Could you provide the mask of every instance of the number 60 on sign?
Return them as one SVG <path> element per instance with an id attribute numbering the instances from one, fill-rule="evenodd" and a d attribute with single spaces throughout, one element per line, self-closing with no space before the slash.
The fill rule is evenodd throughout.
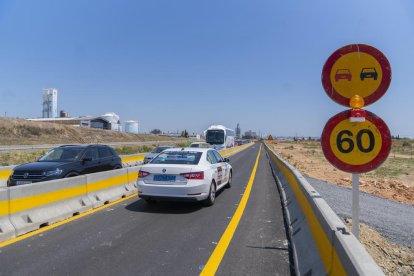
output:
<path id="1" fill-rule="evenodd" d="M 347 110 L 336 115 L 329 120 L 324 128 L 321 140 L 322 148 L 325 156 L 329 162 L 339 169 L 347 172 L 356 173 L 364 173 L 375 169 L 385 161 L 390 151 L 391 145 L 391 137 L 390 132 L 386 124 L 378 117 L 374 114 L 367 111 L 365 122 L 360 122 L 354 123 L 349 121 L 350 114 L 351 110 Z"/>

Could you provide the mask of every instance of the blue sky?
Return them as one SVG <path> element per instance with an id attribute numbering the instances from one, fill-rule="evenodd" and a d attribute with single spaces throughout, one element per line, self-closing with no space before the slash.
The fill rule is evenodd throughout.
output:
<path id="1" fill-rule="evenodd" d="M 324 63 L 332 52 L 345 45 L 355 43 L 369 44 L 381 50 L 390 60 L 393 75 L 390 89 L 379 101 L 366 108 L 385 120 L 393 134 L 414 137 L 414 2 L 410 0 L 402 1 L 266 1 L 221 0 L 199 1 L 162 0 L 132 1 L 72 0 L 0 1 L 0 114 L 15 117 L 41 117 L 41 94 L 43 88 L 54 87 L 59 89 L 59 107 L 73 115 L 98 115 L 110 111 L 120 114 L 122 120 L 139 120 L 141 132 L 157 128 L 167 131 L 186 129 L 192 132 L 200 132 L 210 124 L 219 123 L 234 128 L 239 122 L 243 131 L 250 129 L 276 135 L 290 135 L 319 136 L 327 120 L 345 108 L 331 101 L 326 95 L 321 84 L 321 72 Z"/>

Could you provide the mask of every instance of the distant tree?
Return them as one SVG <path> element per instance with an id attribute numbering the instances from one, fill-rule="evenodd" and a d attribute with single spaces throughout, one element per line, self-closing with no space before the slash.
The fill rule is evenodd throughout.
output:
<path id="1" fill-rule="evenodd" d="M 159 129 L 154 129 L 149 132 L 152 134 L 156 134 L 157 135 L 162 133 L 163 132 Z"/>
<path id="2" fill-rule="evenodd" d="M 186 131 L 188 130 L 185 130 L 181 132 L 181 137 L 183 137 L 188 138 L 189 136 L 188 132 Z"/>

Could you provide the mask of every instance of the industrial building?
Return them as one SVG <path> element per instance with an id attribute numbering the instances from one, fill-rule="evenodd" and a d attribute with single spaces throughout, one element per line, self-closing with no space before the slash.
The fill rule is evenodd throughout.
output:
<path id="1" fill-rule="evenodd" d="M 43 89 L 43 96 L 42 113 L 42 117 L 45 118 L 54 118 L 58 117 L 58 108 L 57 104 L 58 90 L 54 88 L 46 88 L 48 89 Z"/>
<path id="2" fill-rule="evenodd" d="M 120 116 L 112 112 L 108 112 L 103 115 L 94 117 L 90 116 L 78 117 L 71 117 L 49 118 L 42 118 L 26 119 L 30 121 L 46 122 L 66 125 L 92 128 L 112 130 L 118 131 L 122 131 L 122 127 L 120 121 Z"/>

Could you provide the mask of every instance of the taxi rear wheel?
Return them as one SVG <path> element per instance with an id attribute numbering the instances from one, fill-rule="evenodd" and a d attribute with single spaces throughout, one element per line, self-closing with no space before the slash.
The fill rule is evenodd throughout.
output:
<path id="1" fill-rule="evenodd" d="M 207 198 L 206 200 L 205 198 L 204 205 L 207 206 L 211 206 L 213 205 L 215 201 L 216 191 L 216 187 L 214 182 L 212 182 L 210 188 L 209 194 Z"/>

